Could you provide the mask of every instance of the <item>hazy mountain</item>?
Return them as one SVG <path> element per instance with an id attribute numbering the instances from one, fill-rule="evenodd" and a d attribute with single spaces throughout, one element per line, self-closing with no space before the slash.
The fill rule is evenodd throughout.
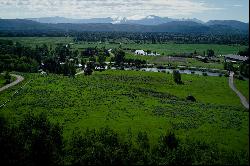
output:
<path id="1" fill-rule="evenodd" d="M 218 22 L 213 21 L 203 24 L 191 21 L 172 21 L 167 23 L 156 25 L 151 25 L 129 24 L 123 24 L 101 23 L 86 23 L 82 24 L 64 23 L 53 24 L 45 23 L 41 23 L 29 20 L 19 19 L 0 19 L 0 32 L 23 32 L 27 33 L 32 32 L 42 33 L 51 32 L 59 32 L 63 33 L 68 32 L 82 32 L 86 31 L 111 32 L 117 31 L 122 32 L 159 32 L 182 33 L 231 33 L 229 34 L 238 33 L 248 33 L 248 27 L 244 27 L 249 24 L 238 22 L 237 26 L 233 21 L 231 25 L 227 20 L 225 24 Z"/>
<path id="2" fill-rule="evenodd" d="M 248 31 L 249 29 L 249 24 L 247 23 L 242 22 L 234 20 L 211 20 L 207 22 L 206 25 L 213 26 L 225 26 L 223 27 L 227 26 L 230 27 L 243 31 Z"/>
<path id="3" fill-rule="evenodd" d="M 62 23 L 71 23 L 75 24 L 90 23 L 110 23 L 114 20 L 113 19 L 109 17 L 107 18 L 100 18 L 84 19 L 76 19 L 60 17 L 43 17 L 41 18 L 27 18 L 27 20 L 30 20 L 35 21 L 41 23 L 49 23 L 53 24 Z"/>
<path id="4" fill-rule="evenodd" d="M 48 26 L 50 25 L 39 23 L 34 21 L 22 19 L 0 19 L 0 30 L 20 30 L 27 29 L 25 30 L 42 29 L 49 29 L 53 27 Z"/>
<path id="5" fill-rule="evenodd" d="M 195 19 L 175 19 L 167 17 L 161 17 L 153 15 L 150 15 L 146 17 L 141 19 L 135 20 L 130 20 L 125 18 L 119 23 L 122 24 L 131 24 L 148 25 L 158 25 L 167 23 L 175 21 L 188 21 L 200 23 L 204 23 L 202 21 L 194 18 Z"/>
<path id="6" fill-rule="evenodd" d="M 158 25 L 174 21 L 178 21 L 175 19 L 174 19 L 166 17 L 160 17 L 152 15 L 148 16 L 142 19 L 134 20 L 130 20 L 125 18 L 119 23 L 122 24 L 132 24 L 147 25 Z"/>
<path id="7" fill-rule="evenodd" d="M 52 17 L 34 18 L 27 18 L 27 20 L 30 20 L 42 23 L 50 23 L 54 24 L 61 23 L 72 23 L 76 24 L 87 23 L 104 23 L 123 24 L 130 24 L 149 25 L 158 25 L 174 21 L 190 21 L 199 23 L 203 23 L 202 21 L 194 18 L 195 19 L 174 19 L 166 17 L 161 17 L 153 15 L 150 15 L 144 18 L 135 20 L 129 19 L 125 17 L 109 18 L 111 17 L 104 18 L 100 18 L 82 19 L 75 19 L 60 17 Z"/>
<path id="8" fill-rule="evenodd" d="M 181 33 L 206 33 L 212 31 L 212 29 L 208 26 L 206 26 L 206 25 L 191 21 L 173 21 L 171 22 L 159 25 L 155 27 L 155 31 L 162 32 L 174 32 Z"/>

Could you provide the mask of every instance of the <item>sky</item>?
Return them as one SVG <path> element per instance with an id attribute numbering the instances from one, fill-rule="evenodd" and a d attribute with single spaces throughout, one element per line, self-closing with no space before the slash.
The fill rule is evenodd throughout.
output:
<path id="1" fill-rule="evenodd" d="M 237 20 L 245 22 L 249 22 L 249 0 L 0 0 L 0 18 L 6 18 L 10 19 L 17 18 L 28 18 L 51 17 L 57 16 L 71 18 L 99 18 L 110 17 L 114 18 L 119 17 L 126 17 L 130 19 L 138 19 L 143 18 L 149 15 L 154 15 L 163 17 L 178 18 L 196 18 L 203 21 L 214 20 Z"/>

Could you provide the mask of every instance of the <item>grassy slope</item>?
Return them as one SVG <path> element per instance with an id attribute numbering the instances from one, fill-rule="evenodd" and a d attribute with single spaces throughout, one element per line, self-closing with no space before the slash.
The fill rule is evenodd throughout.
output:
<path id="1" fill-rule="evenodd" d="M 234 82 L 237 89 L 249 100 L 249 81 L 244 81 L 236 79 L 234 79 Z"/>
<path id="2" fill-rule="evenodd" d="M 226 78 L 183 75 L 184 85 L 175 85 L 170 74 L 142 72 L 128 71 L 106 71 L 104 72 L 96 72 L 94 75 L 87 77 L 81 75 L 76 77 L 75 79 L 61 76 L 53 75 L 45 77 L 35 74 L 25 74 L 26 80 L 22 84 L 31 79 L 34 80 L 29 84 L 5 107 L 0 110 L 5 113 L 13 120 L 18 120 L 25 113 L 29 111 L 37 113 L 42 111 L 48 113 L 51 121 L 58 122 L 64 126 L 64 134 L 65 140 L 75 127 L 83 129 L 90 128 L 99 128 L 108 125 L 122 134 L 125 134 L 130 128 L 133 134 L 139 131 L 147 131 L 149 135 L 151 143 L 155 143 L 159 135 L 173 129 L 180 138 L 188 137 L 218 143 L 220 147 L 238 150 L 248 150 L 248 114 L 242 107 L 238 98 L 229 88 Z M 19 85 L 0 94 L 0 104 L 8 99 L 13 92 L 22 85 Z M 184 98 L 189 94 L 195 96 L 198 101 L 197 103 L 188 103 Z"/>

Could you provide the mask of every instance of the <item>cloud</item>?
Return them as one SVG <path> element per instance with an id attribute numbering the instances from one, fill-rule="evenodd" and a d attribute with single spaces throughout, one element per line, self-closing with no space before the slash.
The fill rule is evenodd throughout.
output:
<path id="1" fill-rule="evenodd" d="M 219 10 L 222 8 L 215 8 L 210 6 L 204 2 L 200 2 L 192 0 L 0 0 L 0 11 L 7 12 L 5 15 L 8 15 L 8 9 L 16 9 L 14 13 L 9 13 L 9 15 L 16 15 L 16 17 L 23 15 L 30 15 L 30 17 L 45 16 L 60 16 L 76 18 L 110 17 L 124 17 L 139 18 L 144 17 L 148 15 L 153 15 L 173 17 L 183 16 L 187 16 L 191 15 L 195 13 L 201 13 L 207 11 L 215 10 Z M 4 14 L 0 12 L 1 15 Z"/>

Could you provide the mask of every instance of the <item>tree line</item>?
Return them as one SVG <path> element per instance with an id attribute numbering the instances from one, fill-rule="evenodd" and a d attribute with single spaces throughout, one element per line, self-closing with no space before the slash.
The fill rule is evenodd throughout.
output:
<path id="1" fill-rule="evenodd" d="M 112 129 L 108 127 L 104 127 L 100 129 L 88 129 L 83 131 L 80 129 L 75 129 L 71 135 L 67 139 L 63 137 L 63 129 L 60 125 L 49 121 L 47 115 L 43 113 L 35 115 L 31 113 L 26 113 L 20 122 L 14 125 L 1 113 L 0 116 L 0 165 L 24 165 L 28 166 L 35 165 L 192 165 L 222 164 L 235 165 L 247 164 L 249 159 L 247 151 L 241 151 L 237 152 L 230 150 L 219 149 L 217 144 L 209 144 L 201 141 L 188 138 L 184 139 L 179 139 L 173 131 L 169 131 L 159 137 L 157 143 L 153 145 L 149 143 L 149 137 L 147 132 L 140 131 L 136 134 L 132 134 L 131 130 L 128 130 L 126 138 L 122 137 Z"/>
<path id="2" fill-rule="evenodd" d="M 155 44 L 162 44 L 170 42 L 173 42 L 179 44 L 237 44 L 248 45 L 249 41 L 248 42 L 249 38 L 248 35 L 242 34 L 214 34 L 184 33 L 178 33 L 156 32 L 155 33 L 149 32 L 141 32 L 143 33 L 137 32 L 84 32 L 76 34 L 71 36 L 74 37 L 75 42 L 81 41 L 90 42 L 104 42 L 115 43 L 119 44 L 121 42 L 126 42 L 142 44 L 148 43 Z"/>

